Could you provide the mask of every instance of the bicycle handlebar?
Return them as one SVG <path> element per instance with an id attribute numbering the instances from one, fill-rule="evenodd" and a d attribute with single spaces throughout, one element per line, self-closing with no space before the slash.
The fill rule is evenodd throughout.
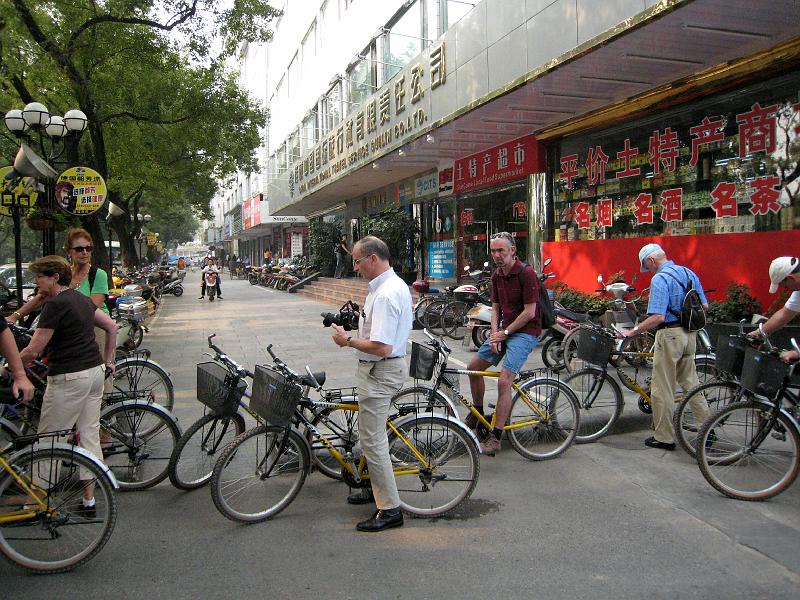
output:
<path id="1" fill-rule="evenodd" d="M 224 353 L 222 349 L 217 346 L 211 341 L 217 334 L 212 334 L 208 336 L 208 344 L 211 349 L 215 351 L 216 355 L 214 358 L 236 370 L 239 374 L 248 377 L 254 377 L 254 375 L 251 371 L 239 364 Z"/>
<path id="2" fill-rule="evenodd" d="M 446 352 L 444 353 L 450 354 L 452 351 L 442 338 L 437 337 L 432 334 L 426 328 L 422 330 L 427 337 L 428 337 L 436 348 L 440 348 Z"/>
<path id="3" fill-rule="evenodd" d="M 280 359 L 276 356 L 272 350 L 272 344 L 267 345 L 267 351 L 270 355 L 274 361 L 275 365 L 279 370 L 283 371 L 294 379 L 298 380 L 302 379 L 300 375 L 294 371 Z"/>

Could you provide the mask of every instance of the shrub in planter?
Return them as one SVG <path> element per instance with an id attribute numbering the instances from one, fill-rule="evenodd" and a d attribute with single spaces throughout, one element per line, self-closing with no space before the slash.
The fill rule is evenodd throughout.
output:
<path id="1" fill-rule="evenodd" d="M 334 252 L 335 247 L 341 238 L 342 233 L 339 223 L 313 221 L 310 226 L 309 239 L 310 264 L 324 276 L 329 277 L 333 276 L 335 271 L 336 259 Z"/>
<path id="2" fill-rule="evenodd" d="M 760 313 L 761 309 L 760 302 L 749 294 L 749 287 L 744 284 L 733 282 L 728 285 L 725 291 L 726 297 L 722 302 L 710 301 L 707 316 L 709 321 L 715 323 L 737 323 L 743 319 L 750 321 L 754 315 Z"/>
<path id="3" fill-rule="evenodd" d="M 555 299 L 567 309 L 577 312 L 587 312 L 591 310 L 595 311 L 604 309 L 605 303 L 604 299 L 596 295 L 585 293 L 568 286 L 563 282 L 558 281 L 554 285 Z"/>

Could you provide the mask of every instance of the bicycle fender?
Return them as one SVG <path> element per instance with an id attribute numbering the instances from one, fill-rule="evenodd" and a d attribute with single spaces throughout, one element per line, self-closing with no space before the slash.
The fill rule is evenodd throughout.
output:
<path id="1" fill-rule="evenodd" d="M 425 385 L 413 386 L 414 388 L 423 388 L 427 391 L 432 391 L 436 397 L 446 403 L 454 419 L 457 419 L 458 411 L 457 411 L 455 402 L 447 395 L 442 392 L 441 389 L 432 390 L 430 386 Z M 403 388 L 394 395 L 391 400 L 394 401 L 395 398 L 410 388 Z"/>
<path id="2" fill-rule="evenodd" d="M 7 431 L 14 437 L 18 437 L 22 435 L 21 430 L 14 424 L 8 420 L 4 418 L 0 418 L 0 429 Z"/>
<path id="3" fill-rule="evenodd" d="M 426 415 L 422 416 L 414 414 L 410 414 L 394 423 L 396 427 L 400 427 L 411 421 L 418 419 L 432 419 L 441 422 L 448 422 L 456 426 L 469 436 L 472 439 L 476 446 L 479 454 L 481 454 L 480 443 L 475 433 L 471 430 L 459 419 L 455 417 L 448 418 L 437 415 Z"/>
<path id="4" fill-rule="evenodd" d="M 14 463 L 15 459 L 21 458 L 26 454 L 38 450 L 47 451 L 53 448 L 59 449 L 79 454 L 97 466 L 106 476 L 114 489 L 119 489 L 119 485 L 113 473 L 104 463 L 91 453 L 79 446 L 74 446 L 69 444 L 55 442 L 57 443 L 37 443 L 30 447 L 17 451 L 8 458 L 9 465 Z"/>
<path id="5" fill-rule="evenodd" d="M 121 402 L 116 402 L 105 407 L 101 412 L 101 418 L 107 414 L 111 410 L 119 406 L 130 407 L 141 405 L 145 405 L 149 406 L 174 424 L 178 431 L 179 437 L 183 435 L 183 430 L 176 416 L 160 404 L 153 402 L 149 402 L 137 400 L 128 400 Z"/>
<path id="6" fill-rule="evenodd" d="M 127 357 L 115 363 L 115 369 L 126 366 L 128 363 L 141 362 L 144 360 L 140 357 Z M 172 381 L 171 375 L 168 370 L 154 360 L 148 358 L 144 359 L 147 363 L 151 364 L 159 368 L 165 373 L 167 374 L 168 378 Z"/>
<path id="7" fill-rule="evenodd" d="M 800 430 L 800 424 L 793 414 L 783 406 L 778 410 L 784 416 L 794 425 L 796 429 Z M 766 410 L 771 410 L 774 406 L 772 402 L 763 400 L 757 398 L 753 398 L 753 402 L 760 405 Z"/>

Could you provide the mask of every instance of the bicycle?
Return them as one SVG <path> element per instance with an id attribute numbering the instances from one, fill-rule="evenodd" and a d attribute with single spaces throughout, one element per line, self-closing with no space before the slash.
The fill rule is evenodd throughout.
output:
<path id="1" fill-rule="evenodd" d="M 797 366 L 787 364 L 780 360 L 778 350 L 763 351 L 747 348 L 741 378 L 741 387 L 753 396 L 746 399 L 734 402 L 723 408 L 704 422 L 697 438 L 697 459 L 701 472 L 710 485 L 728 497 L 748 501 L 764 500 L 780 494 L 794 482 L 800 470 L 800 428 L 797 421 L 800 394 L 789 390 L 790 377 Z M 800 352 L 797 342 L 792 338 L 792 345 L 796 351 Z"/>
<path id="2" fill-rule="evenodd" d="M 104 546 L 113 532 L 117 516 L 116 481 L 104 464 L 80 447 L 56 442 L 58 437 L 69 435 L 71 431 L 59 431 L 40 435 L 19 437 L 14 440 L 15 451 L 0 448 L 0 551 L 7 560 L 30 571 L 38 573 L 58 573 L 71 570 L 93 558 Z M 84 509 L 82 501 L 85 486 L 94 483 L 94 509 Z"/>
<path id="3" fill-rule="evenodd" d="M 650 404 L 650 377 L 644 379 L 644 386 L 639 381 L 639 369 L 635 369 L 633 378 L 626 373 L 620 357 L 628 363 L 642 363 L 652 356 L 652 352 L 630 352 L 623 349 L 623 340 L 615 337 L 614 333 L 596 324 L 586 323 L 580 326 L 584 333 L 578 339 L 577 356 L 590 365 L 569 375 L 565 381 L 578 396 L 582 414 L 580 429 L 576 437 L 576 443 L 587 443 L 595 441 L 608 434 L 621 414 L 624 406 L 624 398 L 620 386 L 608 371 L 611 366 L 619 380 L 625 387 L 638 395 L 637 403 L 641 412 L 649 415 L 652 411 Z M 698 355 L 694 361 L 698 376 L 705 380 L 710 377 L 716 378 L 716 367 L 712 358 Z"/>
<path id="4" fill-rule="evenodd" d="M 308 398 L 302 391 L 303 378 L 277 358 L 269 345 L 267 349 L 275 362 L 273 367 L 256 366 L 251 406 L 268 424 L 261 424 L 240 435 L 224 449 L 215 465 L 211 481 L 211 492 L 215 506 L 228 519 L 244 523 L 260 522 L 274 517 L 291 503 L 302 487 L 311 465 L 309 442 L 297 429 L 303 427 L 317 444 L 321 444 L 340 466 L 350 487 L 365 487 L 369 481 L 366 460 L 352 439 L 338 439 L 343 452 L 309 419 L 303 410 L 330 404 Z M 479 448 L 473 434 L 459 421 L 433 414 L 421 415 L 415 412 L 402 417 L 393 414 L 387 422 L 389 449 L 400 498 L 400 508 L 409 515 L 420 517 L 441 516 L 453 510 L 469 497 L 477 483 L 480 467 L 478 460 Z M 334 408 L 341 411 L 358 412 L 358 403 L 336 402 Z"/>
<path id="5" fill-rule="evenodd" d="M 211 479 L 213 467 L 221 451 L 237 436 L 244 432 L 245 421 L 240 409 L 260 424 L 264 423 L 263 418 L 251 409 L 245 401 L 252 397 L 246 380 L 254 377 L 253 373 L 233 360 L 211 341 L 217 334 L 208 335 L 208 346 L 214 351 L 213 362 L 197 364 L 197 399 L 206 406 L 207 412 L 187 429 L 178 441 L 169 461 L 168 472 L 171 483 L 179 489 L 190 490 L 202 487 Z M 339 402 L 352 403 L 357 402 L 353 388 L 323 390 L 325 372 L 309 373 L 301 379 L 306 395 L 311 387 L 315 387 L 324 401 L 308 416 L 316 427 L 328 427 L 328 439 L 334 439 L 334 445 L 338 444 L 336 437 L 352 437 L 355 430 L 355 420 L 350 413 L 337 408 Z M 323 474 L 334 479 L 342 479 L 341 470 L 337 462 L 332 461 L 322 445 L 316 445 L 309 439 L 311 446 L 311 457 L 315 467 Z"/>
<path id="6" fill-rule="evenodd" d="M 528 460 L 544 460 L 554 458 L 564 452 L 572 444 L 578 430 L 580 419 L 578 399 L 572 389 L 547 371 L 534 370 L 520 372 L 512 385 L 512 405 L 508 423 L 502 427 L 515 451 Z M 444 341 L 436 338 L 425 330 L 431 346 L 412 343 L 412 368 L 414 380 L 434 380 L 433 386 L 417 385 L 399 391 L 392 400 L 395 404 L 428 409 L 433 405 L 444 406 L 451 405 L 450 399 L 440 390 L 442 386 L 466 408 L 479 422 L 479 435 L 484 436 L 497 426 L 495 413 L 489 422 L 459 390 L 452 377 L 462 375 L 495 378 L 500 376 L 500 371 L 478 371 L 466 369 L 454 369 L 446 366 L 451 351 Z"/>

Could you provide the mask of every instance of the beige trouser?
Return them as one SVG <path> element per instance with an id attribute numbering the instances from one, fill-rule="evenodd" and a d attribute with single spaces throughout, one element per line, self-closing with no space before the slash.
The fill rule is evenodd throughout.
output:
<path id="1" fill-rule="evenodd" d="M 359 415 L 358 419 L 360 444 L 367 462 L 373 492 L 377 508 L 384 510 L 398 507 L 400 502 L 389 452 L 386 422 L 388 417 L 391 397 L 401 389 L 406 379 L 407 367 L 404 357 L 374 362 L 359 362 L 357 373 L 357 389 L 359 404 Z"/>
<path id="2" fill-rule="evenodd" d="M 105 348 L 106 332 L 103 328 L 95 327 L 95 334 L 96 340 L 98 344 L 101 356 L 105 363 L 105 353 L 104 355 Z M 113 391 L 113 377 L 110 377 L 104 381 L 104 386 L 103 393 L 109 393 Z"/>
<path id="3" fill-rule="evenodd" d="M 47 387 L 44 395 L 38 433 L 44 433 L 70 429 L 74 426 L 79 436 L 79 445 L 102 461 L 102 452 L 99 438 L 101 405 L 105 370 L 103 364 L 86 370 L 47 377 Z M 82 472 L 81 479 L 91 479 L 90 474 Z"/>
<path id="4" fill-rule="evenodd" d="M 654 436 L 659 442 L 674 443 L 673 421 L 676 382 L 685 393 L 699 384 L 694 361 L 696 349 L 696 333 L 687 331 L 680 327 L 661 329 L 655 335 L 654 361 L 651 392 L 651 404 L 653 412 Z M 693 414 L 698 425 L 708 417 L 708 407 L 705 399 L 699 395 L 692 403 Z"/>

